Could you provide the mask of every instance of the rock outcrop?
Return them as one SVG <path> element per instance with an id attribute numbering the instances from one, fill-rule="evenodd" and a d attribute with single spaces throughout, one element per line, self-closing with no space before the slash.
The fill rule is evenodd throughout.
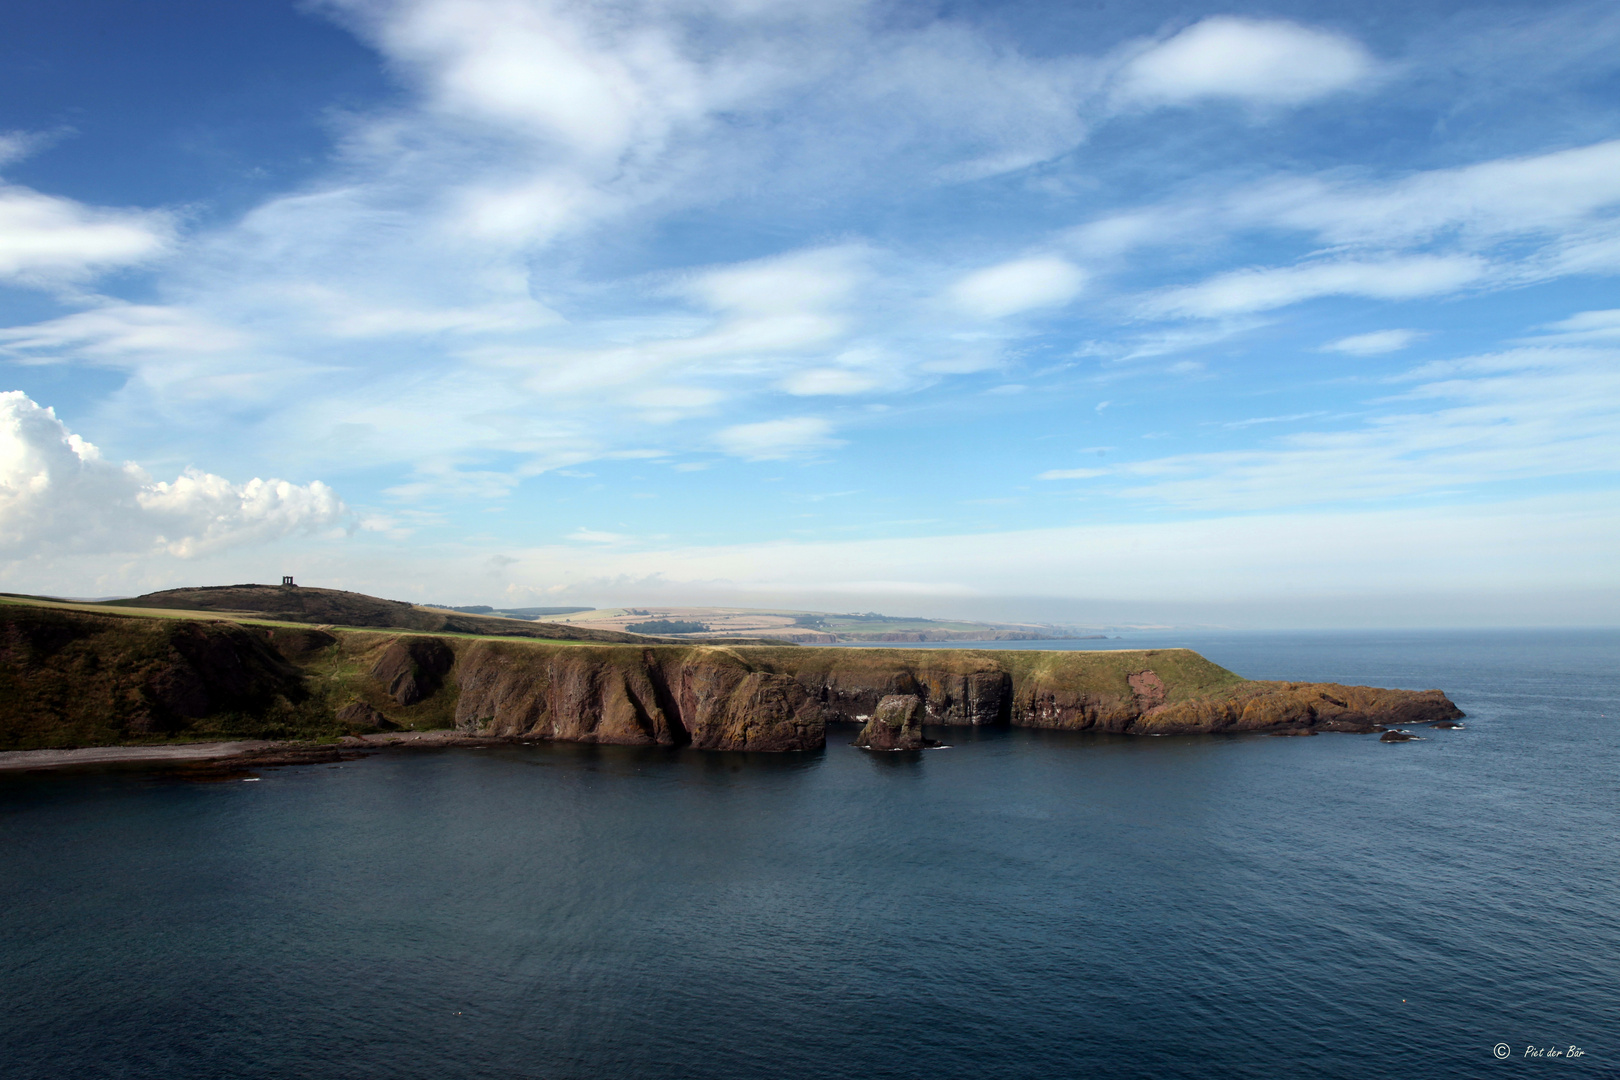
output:
<path id="1" fill-rule="evenodd" d="M 373 706 L 366 702 L 356 701 L 338 710 L 336 717 L 341 724 L 351 728 L 373 728 L 379 730 L 398 730 L 398 726 Z"/>
<path id="2" fill-rule="evenodd" d="M 384 684 L 388 694 L 400 705 L 407 706 L 420 702 L 438 690 L 455 662 L 455 653 L 443 639 L 412 636 L 395 641 L 384 650 L 369 672 L 371 677 Z"/>
<path id="3" fill-rule="evenodd" d="M 1130 730 L 1143 733 L 1264 731 L 1283 729 L 1370 733 L 1386 727 L 1456 719 L 1464 714 L 1439 690 L 1409 691 L 1315 683 L 1249 682 L 1218 698 L 1185 701 L 1148 710 Z"/>
<path id="4" fill-rule="evenodd" d="M 921 724 L 925 711 L 923 700 L 916 695 L 892 695 L 883 697 L 852 745 L 873 750 L 891 751 L 923 749 L 939 745 L 936 741 L 927 739 L 922 735 Z"/>

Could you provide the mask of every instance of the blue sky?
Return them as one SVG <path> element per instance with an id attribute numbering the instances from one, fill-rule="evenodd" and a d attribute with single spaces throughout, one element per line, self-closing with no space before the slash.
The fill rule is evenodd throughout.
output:
<path id="1" fill-rule="evenodd" d="M 0 45 L 0 509 L 0 588 L 87 596 L 280 575 L 409 599 L 491 603 L 723 603 L 1101 623 L 1153 621 L 1264 625 L 1612 623 L 1620 594 L 1620 295 L 1620 11 L 1611 4 L 939 4 L 469 0 L 58 4 L 9 13 Z"/>

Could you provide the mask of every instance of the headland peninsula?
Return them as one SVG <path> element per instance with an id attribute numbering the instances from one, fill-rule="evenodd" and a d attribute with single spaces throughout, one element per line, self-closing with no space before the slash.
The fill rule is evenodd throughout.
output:
<path id="1" fill-rule="evenodd" d="M 100 604 L 16 595 L 0 596 L 0 749 L 15 767 L 23 751 L 255 741 L 246 753 L 306 754 L 345 742 L 364 745 L 546 740 L 771 752 L 816 750 L 826 745 L 828 724 L 866 722 L 886 697 L 914 698 L 914 715 L 929 725 L 996 725 L 1133 734 L 1378 732 L 1392 727 L 1454 720 L 1463 715 L 1442 692 L 1244 679 L 1187 649 L 1069 651 L 818 647 L 755 639 L 675 638 L 426 607 L 334 590 L 293 586 L 242 585 L 174 590 Z"/>

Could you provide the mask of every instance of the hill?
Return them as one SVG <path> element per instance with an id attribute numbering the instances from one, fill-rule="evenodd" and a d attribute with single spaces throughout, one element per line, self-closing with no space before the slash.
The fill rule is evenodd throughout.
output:
<path id="1" fill-rule="evenodd" d="M 346 591 L 314 587 L 239 584 L 170 589 L 105 603 L 101 607 L 154 609 L 181 612 L 207 612 L 224 616 L 251 617 L 327 626 L 400 629 L 427 632 L 611 643 L 659 643 L 667 639 L 609 629 L 476 614 L 423 606 Z"/>
<path id="2" fill-rule="evenodd" d="M 1106 637 L 1103 633 L 1041 624 L 956 621 L 866 613 L 836 613 L 770 609 L 652 606 L 585 610 L 557 615 L 553 621 L 576 627 L 634 632 L 638 626 L 648 626 L 648 632 L 689 637 L 696 632 L 714 639 L 746 637 L 805 644 L 962 642 L 1021 640 L 1068 640 Z M 693 628 L 685 631 L 661 628 L 679 624 Z"/>

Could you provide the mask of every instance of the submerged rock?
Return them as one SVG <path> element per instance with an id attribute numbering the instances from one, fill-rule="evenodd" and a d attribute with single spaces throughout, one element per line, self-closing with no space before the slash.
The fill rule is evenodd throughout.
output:
<path id="1" fill-rule="evenodd" d="M 1414 741 L 1417 737 L 1408 732 L 1392 730 L 1387 730 L 1380 737 L 1380 742 L 1394 743 L 1397 742 Z"/>
<path id="2" fill-rule="evenodd" d="M 926 708 L 918 695 L 888 695 L 881 699 L 874 714 L 869 719 L 854 742 L 855 746 L 875 750 L 911 750 L 937 746 L 938 742 L 922 737 L 921 724 Z"/>

